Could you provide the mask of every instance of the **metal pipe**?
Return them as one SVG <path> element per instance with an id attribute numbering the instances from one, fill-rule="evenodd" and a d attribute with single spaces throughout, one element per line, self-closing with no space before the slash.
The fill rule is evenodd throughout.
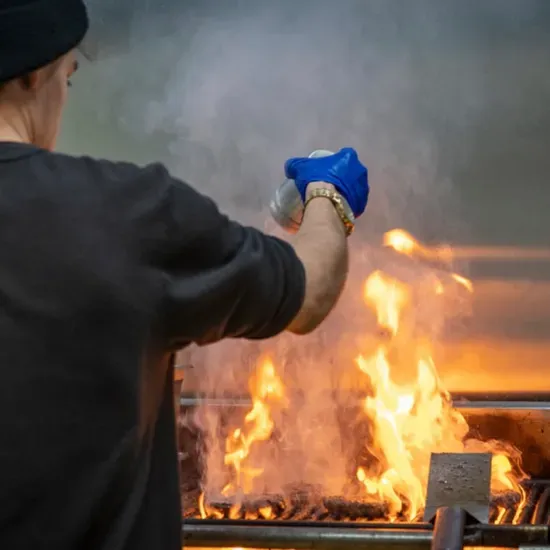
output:
<path id="1" fill-rule="evenodd" d="M 453 407 L 463 409 L 484 409 L 545 410 L 550 410 L 550 393 L 520 393 L 508 392 L 507 394 L 499 393 L 498 394 L 469 392 L 453 395 Z M 210 406 L 233 407 L 251 407 L 252 401 L 249 395 L 236 395 L 229 397 L 220 397 L 204 394 L 186 393 L 180 396 L 180 404 L 185 407 L 193 407 L 202 404 Z M 363 402 L 364 397 L 356 396 L 358 404 Z"/>
<path id="2" fill-rule="evenodd" d="M 543 524 L 547 523 L 548 513 L 549 515 L 550 493 L 550 487 L 546 487 L 543 492 L 536 506 L 534 515 L 533 524 Z"/>
<path id="3" fill-rule="evenodd" d="M 433 537 L 431 545 L 431 550 L 462 550 L 464 543 L 464 530 L 466 519 L 466 511 L 460 507 L 455 506 L 453 507 L 442 507 L 438 509 L 436 513 L 433 533 Z"/>
<path id="4" fill-rule="evenodd" d="M 548 544 L 549 538 L 549 525 L 483 525 L 466 526 L 465 531 L 465 544 L 468 546 L 482 546 L 496 548 L 496 547 L 517 548 L 521 545 L 530 544 Z"/>
<path id="5" fill-rule="evenodd" d="M 338 529 L 323 526 L 309 527 L 295 527 L 278 524 L 272 526 L 256 525 L 254 521 L 250 521 L 246 524 L 235 525 L 229 520 L 207 522 L 197 521 L 183 522 L 182 535 L 184 546 L 208 548 L 224 547 L 326 550 L 359 550 L 363 548 L 370 550 L 401 550 L 405 547 L 409 550 L 424 550 L 429 548 L 432 542 L 432 534 L 431 530 L 405 528 L 389 529 L 378 529 L 375 525 L 352 528 L 348 526 Z M 464 546 L 515 548 L 527 544 L 547 544 L 549 539 L 549 525 L 489 525 L 480 524 L 465 527 Z"/>
<path id="6" fill-rule="evenodd" d="M 340 530 L 345 529 L 378 530 L 380 529 L 393 530 L 418 530 L 431 531 L 433 527 L 431 523 L 416 522 L 412 523 L 364 522 L 327 521 L 305 520 L 268 520 L 256 519 L 252 520 L 242 519 L 208 519 L 186 518 L 184 521 L 185 526 L 194 525 L 194 526 L 213 525 L 255 527 L 292 527 L 290 528 L 302 527 L 312 529 L 317 529 L 320 527 Z"/>
<path id="7" fill-rule="evenodd" d="M 183 523 L 183 546 L 188 547 L 219 547 L 296 549 L 333 550 L 359 550 L 364 547 L 373 550 L 427 550 L 430 546 L 432 535 L 431 531 L 415 530 L 365 529 L 334 529 L 323 527 L 314 528 L 277 526 L 271 527 L 250 526 L 206 525 L 189 524 Z"/>

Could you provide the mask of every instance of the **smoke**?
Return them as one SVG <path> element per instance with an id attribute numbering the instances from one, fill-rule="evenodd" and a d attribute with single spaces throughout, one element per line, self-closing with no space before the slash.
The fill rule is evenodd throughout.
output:
<path id="1" fill-rule="evenodd" d="M 121 129 L 120 140 L 133 144 L 114 148 L 139 151 L 139 161 L 162 160 L 178 176 L 215 198 L 222 209 L 244 222 L 263 227 L 267 222 L 266 205 L 281 180 L 284 159 L 320 148 L 355 147 L 368 167 L 372 188 L 369 206 L 352 240 L 352 272 L 343 300 L 320 332 L 304 340 L 285 335 L 268 343 L 226 343 L 186 353 L 199 372 L 199 390 L 220 395 L 246 392 L 248 375 L 267 351 L 293 393 L 307 393 L 288 428 L 287 442 L 302 459 L 303 468 L 277 473 L 269 488 L 299 476 L 301 481 L 320 480 L 327 468 L 326 457 L 334 456 L 343 445 L 335 412 L 336 404 L 327 394 L 353 366 L 353 353 L 364 336 L 375 331 L 374 317 L 360 301 L 362 281 L 381 261 L 375 251 L 384 230 L 402 226 L 423 240 L 449 240 L 469 233 L 462 219 L 461 191 L 453 180 L 470 164 L 476 146 L 475 127 L 493 102 L 485 75 L 490 52 L 486 45 L 514 49 L 513 34 L 519 25 L 537 20 L 541 2 L 466 2 L 359 0 L 278 1 L 203 2 L 105 2 L 89 1 L 100 43 L 96 44 L 98 62 L 87 66 L 74 84 L 81 112 L 87 109 L 105 125 L 114 122 Z M 206 415 L 213 450 L 222 418 L 211 410 Z M 335 457 L 330 467 L 335 478 L 345 478 L 345 461 Z M 208 466 L 213 481 L 219 457 L 212 449 Z M 86 47 L 94 51 L 93 35 Z M 483 56 L 471 52 L 485 47 Z M 443 312 L 434 313 L 436 325 Z"/>
<path id="2" fill-rule="evenodd" d="M 355 147 L 369 167 L 373 185 L 370 208 L 358 231 L 365 237 L 397 223 L 430 236 L 440 234 L 443 218 L 437 214 L 443 204 L 454 204 L 450 176 L 439 167 L 438 134 L 442 121 L 431 122 L 424 111 L 425 93 L 421 47 L 442 39 L 435 2 L 424 2 L 426 9 L 393 2 L 348 0 L 342 4 L 326 0 L 321 2 L 205 2 L 197 4 L 134 2 L 134 16 L 113 54 L 108 47 L 96 65 L 87 68 L 86 80 L 95 82 L 92 87 L 84 83 L 77 93 L 91 96 L 87 103 L 106 120 L 116 120 L 135 140 L 163 142 L 163 158 L 174 173 L 217 199 L 223 209 L 255 224 L 262 223 L 256 213 L 262 211 L 282 177 L 282 163 L 290 156 L 306 154 L 317 148 Z M 443 73 L 429 100 L 441 101 L 441 96 L 464 95 L 473 98 L 457 108 L 445 107 L 445 125 L 462 124 L 475 107 L 480 95 L 465 80 L 458 91 L 447 83 L 448 74 Z M 92 23 L 119 19 L 96 2 L 91 2 Z"/>
<path id="3" fill-rule="evenodd" d="M 394 226 L 404 226 L 422 240 L 470 240 L 477 237 L 464 220 L 473 209 L 487 208 L 487 200 L 480 201 L 480 193 L 494 185 L 506 186 L 506 173 L 518 169 L 501 159 L 494 161 L 494 150 L 511 159 L 525 139 L 512 140 L 505 129 L 495 131 L 497 121 L 516 116 L 540 118 L 541 98 L 532 91 L 518 112 L 518 87 L 510 86 L 510 79 L 523 82 L 521 94 L 538 89 L 550 80 L 535 70 L 546 51 L 540 40 L 549 9 L 543 1 L 449 1 L 423 0 L 413 3 L 386 0 L 302 1 L 199 1 L 89 0 L 92 28 L 85 47 L 97 55 L 97 62 L 87 65 L 75 81 L 74 106 L 79 118 L 99 118 L 106 125 L 123 129 L 120 137 L 105 154 L 164 161 L 174 173 L 215 198 L 226 212 L 254 225 L 263 225 L 265 206 L 282 177 L 282 165 L 286 157 L 309 153 L 312 149 L 354 146 L 369 167 L 372 185 L 370 208 L 357 230 L 364 240 Z M 485 225 L 487 216 L 479 215 L 475 223 Z M 464 204 L 463 197 L 479 199 Z"/>

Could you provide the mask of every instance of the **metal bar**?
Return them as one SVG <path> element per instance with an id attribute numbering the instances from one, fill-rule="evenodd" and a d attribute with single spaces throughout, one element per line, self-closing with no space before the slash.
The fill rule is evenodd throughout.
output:
<path id="1" fill-rule="evenodd" d="M 528 495 L 523 507 L 519 511 L 518 515 L 514 518 L 514 522 L 520 524 L 537 523 L 531 521 L 536 507 L 544 488 L 541 484 L 537 484 L 531 486 L 528 491 Z"/>
<path id="2" fill-rule="evenodd" d="M 335 529 L 353 529 L 374 530 L 378 529 L 395 530 L 420 530 L 431 531 L 433 527 L 431 523 L 425 523 L 421 522 L 404 524 L 403 523 L 370 522 L 352 521 L 286 520 L 263 520 L 257 519 L 253 520 L 239 519 L 202 519 L 190 518 L 184 520 L 184 528 L 188 525 L 198 526 L 205 525 L 221 525 L 230 527 L 234 526 L 255 527 L 302 527 L 312 529 L 317 529 L 321 527 Z"/>
<path id="3" fill-rule="evenodd" d="M 431 550 L 462 550 L 464 543 L 464 529 L 466 521 L 466 511 L 460 507 L 456 506 L 454 507 L 443 507 L 438 509 L 436 513 Z"/>
<path id="4" fill-rule="evenodd" d="M 550 410 L 550 394 L 523 393 L 491 394 L 462 393 L 453 395 L 453 407 L 463 409 L 472 409 L 539 410 Z M 220 397 L 204 394 L 185 393 L 180 396 L 180 404 L 188 408 L 202 404 L 210 406 L 233 407 L 252 407 L 252 401 L 248 394 Z M 364 396 L 357 396 L 357 403 L 361 404 L 364 400 Z"/>
<path id="5" fill-rule="evenodd" d="M 534 515 L 533 524 L 543 524 L 547 523 L 547 519 L 549 510 L 550 498 L 550 487 L 546 487 L 543 492 L 536 506 Z"/>
<path id="6" fill-rule="evenodd" d="M 456 392 L 451 392 L 453 400 L 457 404 L 463 401 L 467 402 L 493 402 L 512 403 L 525 402 L 537 404 L 538 403 L 550 403 L 550 392 L 546 391 L 490 391 L 486 392 L 472 391 L 458 391 Z"/>
<path id="7" fill-rule="evenodd" d="M 508 401 L 507 402 L 501 401 L 454 401 L 452 406 L 456 409 L 465 410 L 480 410 L 503 411 L 508 411 L 512 410 L 521 411 L 546 411 L 550 410 L 550 402 Z"/>
<path id="8" fill-rule="evenodd" d="M 549 527 L 546 525 L 494 525 L 478 524 L 480 525 L 466 526 L 465 531 L 465 545 L 470 546 L 477 546 L 511 548 L 517 548 L 522 545 L 527 544 L 547 544 L 549 539 Z"/>
<path id="9" fill-rule="evenodd" d="M 364 525 L 351 528 L 349 523 L 344 529 L 334 529 L 326 526 L 304 527 L 293 527 L 279 524 L 271 526 L 256 525 L 256 521 L 236 525 L 227 520 L 209 522 L 184 522 L 182 530 L 184 546 L 210 548 L 219 547 L 262 548 L 328 550 L 357 550 L 363 548 L 374 550 L 394 549 L 401 550 L 405 547 L 409 550 L 423 550 L 429 548 L 432 542 L 432 534 L 431 530 L 403 528 L 390 529 L 386 528 L 380 529 L 375 525 L 371 528 Z M 549 527 L 545 525 L 477 525 L 465 527 L 464 546 L 515 548 L 527 544 L 546 545 L 549 539 Z"/>
<path id="10" fill-rule="evenodd" d="M 479 409 L 502 410 L 541 410 L 545 411 L 550 410 L 550 401 L 542 402 L 520 401 L 460 401 L 458 400 L 453 402 L 453 407 L 457 409 Z M 182 396 L 180 399 L 180 405 L 186 407 L 194 407 L 202 404 L 210 406 L 227 407 L 238 407 L 249 408 L 253 405 L 251 398 L 227 398 Z M 365 399 L 357 399 L 357 404 L 362 403 Z"/>
<path id="11" fill-rule="evenodd" d="M 371 550 L 400 550 L 404 548 L 408 550 L 427 550 L 430 546 L 432 535 L 431 531 L 412 530 L 364 529 L 341 529 L 337 530 L 324 527 L 319 527 L 315 529 L 300 527 L 285 527 L 279 526 L 271 527 L 212 525 L 190 525 L 183 523 L 183 546 L 188 547 L 225 547 L 329 550 L 358 550 L 365 547 Z"/>

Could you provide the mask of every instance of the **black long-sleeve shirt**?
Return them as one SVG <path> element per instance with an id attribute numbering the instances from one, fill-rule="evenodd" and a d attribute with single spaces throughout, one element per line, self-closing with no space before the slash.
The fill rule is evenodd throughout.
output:
<path id="1" fill-rule="evenodd" d="M 210 200 L 174 178 L 160 165 L 139 166 L 55 154 L 22 144 L 0 142 L 0 549 L 146 549 L 173 550 L 180 547 L 181 520 L 173 407 L 171 353 L 192 342 L 207 343 L 227 337 L 266 338 L 281 332 L 298 312 L 304 298 L 305 278 L 302 264 L 288 244 L 228 220 Z"/>

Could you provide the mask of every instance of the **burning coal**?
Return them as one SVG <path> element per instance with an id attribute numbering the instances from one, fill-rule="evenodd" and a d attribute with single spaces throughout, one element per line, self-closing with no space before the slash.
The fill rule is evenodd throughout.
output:
<path id="1" fill-rule="evenodd" d="M 227 430 L 221 459 L 216 453 L 215 438 L 212 433 L 204 489 L 199 502 L 201 517 L 262 518 L 284 517 L 285 512 L 302 508 L 312 517 L 357 516 L 394 521 L 413 521 L 423 512 L 431 454 L 445 452 L 492 452 L 492 492 L 497 517 L 503 508 L 497 502 L 511 498 L 517 502 L 525 498 L 520 482 L 527 476 L 520 470 L 520 452 L 503 441 L 482 441 L 471 436 L 467 422 L 460 412 L 453 408 L 450 396 L 438 375 L 431 349 L 431 335 L 414 321 L 418 302 L 430 294 L 432 298 L 442 299 L 458 285 L 464 292 L 473 292 L 472 282 L 449 269 L 450 250 L 433 251 L 424 248 L 404 231 L 396 230 L 385 235 L 384 244 L 407 256 L 427 258 L 437 266 L 426 275 L 411 282 L 395 274 L 375 269 L 363 284 L 363 302 L 375 313 L 379 330 L 374 341 L 349 367 L 359 371 L 362 380 L 355 394 L 350 394 L 345 402 L 332 401 L 341 411 L 338 437 L 334 438 L 332 420 L 317 426 L 300 423 L 300 413 L 305 403 L 314 410 L 319 394 L 308 394 L 308 381 L 303 379 L 299 394 L 271 356 L 263 356 L 248 383 L 253 405 L 239 424 Z M 306 443 L 300 456 L 293 453 L 292 436 L 297 431 Z M 313 482 L 306 474 L 308 457 L 317 462 L 315 472 L 324 472 Z M 293 479 L 279 474 L 294 471 Z M 402 370 L 409 373 L 408 379 L 401 380 Z"/>

